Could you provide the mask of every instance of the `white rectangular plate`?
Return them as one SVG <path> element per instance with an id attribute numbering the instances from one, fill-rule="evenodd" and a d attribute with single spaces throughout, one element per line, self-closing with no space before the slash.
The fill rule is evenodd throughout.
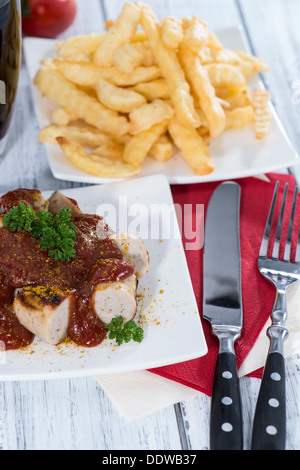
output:
<path id="1" fill-rule="evenodd" d="M 141 319 L 144 330 L 144 339 L 142 343 L 129 343 L 117 347 L 113 340 L 105 339 L 100 346 L 93 348 L 83 348 L 70 343 L 53 346 L 37 338 L 34 343 L 24 350 L 2 352 L 0 364 L 0 380 L 23 380 L 89 376 L 147 369 L 184 361 L 205 355 L 207 348 L 192 286 L 173 205 L 172 197 L 167 179 L 163 174 L 114 184 L 88 187 L 62 191 L 68 196 L 77 200 L 81 209 L 88 213 L 96 213 L 105 217 L 111 228 L 117 231 L 130 232 L 135 236 L 142 226 L 142 235 L 150 256 L 150 270 L 141 280 L 138 289 L 139 296 L 137 318 Z M 170 209 L 170 218 L 163 216 L 159 208 Z M 167 234 L 170 228 L 170 237 L 161 238 L 162 234 Z M 44 196 L 48 198 L 51 193 L 45 191 Z"/>
<path id="2" fill-rule="evenodd" d="M 266 138 L 261 141 L 256 140 L 251 125 L 239 130 L 232 130 L 225 132 L 220 138 L 212 140 L 211 147 L 211 153 L 215 163 L 215 171 L 209 175 L 203 176 L 194 175 L 180 153 L 176 151 L 173 158 L 168 163 L 159 163 L 148 157 L 145 162 L 139 177 L 157 174 L 163 174 L 167 176 L 170 184 L 184 184 L 225 180 L 257 175 L 289 167 L 299 162 L 299 157 L 292 147 L 282 126 L 272 106 L 270 106 L 273 118 L 273 126 L 272 131 Z M 114 180 L 92 176 L 76 168 L 64 155 L 58 146 L 46 144 L 49 164 L 52 172 L 57 179 L 94 184 L 113 182 Z M 40 60 L 49 57 L 54 57 L 55 51 L 55 41 L 32 38 L 24 38 L 24 45 L 25 56 L 31 82 L 40 66 Z M 250 52 L 243 30 L 237 27 L 233 27 L 215 32 L 225 46 L 234 50 L 243 50 Z M 47 98 L 43 98 L 37 89 L 32 85 L 33 97 L 37 115 L 41 128 L 49 125 L 50 116 L 55 107 Z M 249 84 L 251 88 L 261 86 L 260 80 L 256 76 Z"/>

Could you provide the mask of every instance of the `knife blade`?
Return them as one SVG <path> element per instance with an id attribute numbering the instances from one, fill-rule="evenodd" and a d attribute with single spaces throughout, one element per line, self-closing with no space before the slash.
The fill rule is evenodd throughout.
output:
<path id="1" fill-rule="evenodd" d="M 212 331 L 219 342 L 219 348 L 215 371 L 211 405 L 210 426 L 210 444 L 211 450 L 241 450 L 243 446 L 243 431 L 241 403 L 234 344 L 241 333 L 243 317 L 242 305 L 241 282 L 240 233 L 239 227 L 240 221 L 240 186 L 234 182 L 226 182 L 219 185 L 210 199 L 206 214 L 203 262 L 203 318 L 211 323 Z"/>

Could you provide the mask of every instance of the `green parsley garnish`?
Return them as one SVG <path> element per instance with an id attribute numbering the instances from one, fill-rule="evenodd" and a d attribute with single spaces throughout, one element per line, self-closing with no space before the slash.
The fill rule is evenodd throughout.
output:
<path id="1" fill-rule="evenodd" d="M 42 250 L 47 251 L 49 256 L 56 260 L 68 261 L 76 255 L 74 247 L 76 236 L 76 229 L 74 225 L 71 221 L 71 210 L 67 208 L 61 209 L 59 213 L 55 216 L 49 212 L 41 210 L 36 213 L 31 205 L 26 206 L 22 201 L 18 206 L 14 206 L 3 218 L 3 226 L 9 228 L 11 232 L 19 231 L 23 229 L 30 233 L 32 237 L 38 239 Z"/>
<path id="2" fill-rule="evenodd" d="M 137 325 L 135 321 L 131 320 L 127 322 L 123 325 L 125 319 L 121 316 L 119 316 L 113 319 L 112 319 L 110 323 L 105 325 L 106 329 L 109 330 L 109 339 L 115 339 L 118 346 L 120 346 L 123 342 L 128 343 L 132 340 L 139 343 L 143 340 L 144 336 L 144 332 L 142 328 Z"/>

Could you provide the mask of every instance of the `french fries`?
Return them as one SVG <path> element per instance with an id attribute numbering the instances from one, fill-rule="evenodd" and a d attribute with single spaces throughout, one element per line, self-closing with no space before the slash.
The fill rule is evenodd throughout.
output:
<path id="1" fill-rule="evenodd" d="M 61 136 L 66 138 L 71 141 L 74 141 L 84 146 L 89 147 L 97 147 L 105 143 L 114 141 L 110 136 L 92 127 L 85 126 L 67 125 L 50 125 L 40 130 L 39 137 L 40 142 L 45 143 L 53 144 L 57 144 L 56 138 Z"/>
<path id="2" fill-rule="evenodd" d="M 234 109 L 225 111 L 226 121 L 226 129 L 238 129 L 243 127 L 253 122 L 254 116 L 254 111 L 252 105 L 242 107 L 238 107 Z"/>
<path id="3" fill-rule="evenodd" d="M 140 94 L 128 89 L 116 86 L 100 78 L 96 86 L 96 91 L 100 102 L 109 108 L 113 110 L 118 111 L 122 113 L 132 113 L 135 109 L 140 107 L 146 103 L 146 99 Z"/>
<path id="4" fill-rule="evenodd" d="M 51 114 L 49 125 L 39 131 L 40 142 L 59 146 L 71 163 L 84 172 L 104 178 L 128 178 L 139 174 L 147 156 L 163 165 L 173 157 L 174 147 L 178 147 L 184 159 L 195 174 L 204 175 L 214 172 L 214 162 L 210 153 L 210 142 L 229 130 L 239 129 L 252 123 L 255 137 L 262 140 L 271 129 L 271 118 L 268 108 L 269 94 L 261 90 L 251 90 L 247 80 L 253 75 L 269 69 L 264 61 L 245 52 L 232 50 L 224 47 L 217 36 L 209 30 L 206 23 L 198 16 L 182 18 L 166 17 L 159 22 L 150 7 L 143 2 L 131 3 L 127 2 L 116 21 L 106 21 L 106 32 L 72 37 L 56 43 L 57 58 L 44 58 L 33 82 L 44 96 L 57 104 L 57 108 Z"/>
<path id="5" fill-rule="evenodd" d="M 165 162 L 171 159 L 173 154 L 173 147 L 172 143 L 169 138 L 165 135 L 162 135 L 155 143 L 150 150 L 148 154 L 157 161 L 160 162 Z"/>
<path id="6" fill-rule="evenodd" d="M 265 90 L 257 89 L 253 93 L 254 117 L 254 126 L 256 138 L 260 140 L 264 138 L 270 131 L 271 127 L 271 117 L 270 112 L 268 108 L 268 104 L 270 97 L 269 93 Z"/>
<path id="7" fill-rule="evenodd" d="M 96 51 L 103 41 L 106 33 L 98 34 L 93 34 L 75 36 L 62 41 L 58 41 L 56 44 L 56 48 L 58 56 L 62 58 L 69 59 L 75 57 L 92 54 Z"/>
<path id="8" fill-rule="evenodd" d="M 181 67 L 176 53 L 165 47 L 161 39 L 160 27 L 157 19 L 148 5 L 141 3 L 137 3 L 142 10 L 141 21 L 142 26 L 148 37 L 152 48 L 157 58 L 158 65 L 162 72 L 163 77 L 165 78 L 170 89 L 171 99 L 176 113 L 179 119 L 185 124 L 194 128 L 199 127 L 201 123 L 195 108 L 193 99 L 190 93 L 190 87 L 186 79 L 184 72 Z"/>
<path id="9" fill-rule="evenodd" d="M 180 50 L 180 56 L 183 67 L 192 85 L 195 94 L 199 100 L 199 105 L 203 112 L 207 121 L 211 136 L 215 138 L 223 133 L 225 126 L 225 115 L 222 107 L 216 97 L 215 90 L 210 81 L 208 74 L 195 53 L 186 49 Z"/>
<path id="10" fill-rule="evenodd" d="M 137 134 L 130 139 L 124 150 L 123 158 L 125 162 L 137 168 L 141 167 L 145 159 L 149 152 L 160 137 L 165 134 L 168 128 L 169 120 L 165 120 L 155 125 L 151 128 L 147 130 L 141 132 Z"/>
<path id="11" fill-rule="evenodd" d="M 120 73 L 116 68 L 112 67 L 105 68 L 99 67 L 92 63 L 79 62 L 73 61 L 64 61 L 54 60 L 54 64 L 56 67 L 66 79 L 77 85 L 94 88 L 97 84 L 99 79 L 103 79 L 108 81 L 117 86 L 121 86 L 125 87 L 129 86 L 133 86 L 137 84 L 157 79 L 161 76 L 161 72 L 157 66 L 147 67 L 137 67 L 132 73 L 124 74 Z"/>
<path id="12" fill-rule="evenodd" d="M 184 157 L 190 166 L 194 170 L 194 174 L 203 175 L 210 173 L 214 170 L 214 164 L 209 152 L 208 146 L 206 145 L 205 141 L 196 130 L 190 127 L 187 127 L 182 124 L 176 116 L 170 122 L 168 129 L 175 143 L 181 150 Z"/>
<path id="13" fill-rule="evenodd" d="M 127 2 L 124 6 L 118 19 L 108 31 L 94 55 L 94 63 L 103 67 L 111 67 L 113 64 L 113 55 L 116 48 L 121 46 L 131 39 L 131 38 L 137 29 L 141 14 L 140 9 L 135 5 Z"/>
<path id="14" fill-rule="evenodd" d="M 246 84 L 245 78 L 240 70 L 236 67 L 230 64 L 222 63 L 216 64 L 210 64 L 205 66 L 206 70 L 207 70 L 210 82 L 214 88 L 225 87 L 230 89 L 243 86 Z"/>
<path id="15" fill-rule="evenodd" d="M 71 116 L 66 110 L 62 108 L 58 108 L 52 113 L 51 118 L 51 123 L 58 126 L 66 126 L 72 122 L 72 120 L 74 117 L 75 116 Z M 74 120 L 75 122 L 76 118 L 76 116 Z"/>
<path id="16" fill-rule="evenodd" d="M 136 68 L 143 65 L 144 60 L 145 50 L 142 43 L 128 43 L 114 50 L 113 57 L 113 64 L 118 71 L 122 74 L 128 74 L 133 73 Z"/>
<path id="17" fill-rule="evenodd" d="M 180 19 L 171 17 L 167 17 L 161 20 L 161 34 L 164 45 L 171 49 L 175 50 L 178 48 L 184 37 L 182 21 Z"/>
<path id="18" fill-rule="evenodd" d="M 187 49 L 197 54 L 199 50 L 200 50 L 208 44 L 209 36 L 209 32 L 206 25 L 201 18 L 197 17 L 189 18 L 184 19 L 183 24 L 184 33 L 182 42 L 180 44 L 183 49 Z"/>
<path id="19" fill-rule="evenodd" d="M 135 176 L 142 170 L 139 168 L 135 168 L 121 160 L 110 159 L 99 155 L 95 153 L 88 154 L 84 147 L 77 143 L 71 142 L 65 137 L 58 137 L 57 140 L 62 149 L 72 163 L 80 169 L 92 175 L 101 176 L 108 178 L 126 178 Z"/>
<path id="20" fill-rule="evenodd" d="M 75 113 L 75 115 L 84 120 L 89 124 L 108 133 L 119 137 L 129 132 L 129 123 L 125 116 L 119 116 L 117 112 L 110 110 L 104 106 L 98 101 L 84 92 L 80 90 L 74 85 L 68 81 L 60 74 L 54 70 L 49 70 L 41 68 L 35 77 L 34 82 L 41 92 L 51 100 L 55 101 L 59 105 L 65 108 L 70 114 Z"/>
<path id="21" fill-rule="evenodd" d="M 172 107 L 166 102 L 162 100 L 157 99 L 150 103 L 145 104 L 140 107 L 133 110 L 130 114 L 130 134 L 135 135 L 147 130 L 165 120 L 169 120 L 174 116 L 174 111 Z"/>
<path id="22" fill-rule="evenodd" d="M 159 99 L 170 100 L 170 91 L 166 81 L 162 79 L 155 80 L 143 83 L 140 83 L 131 88 L 135 91 L 143 96 L 150 102 Z"/>

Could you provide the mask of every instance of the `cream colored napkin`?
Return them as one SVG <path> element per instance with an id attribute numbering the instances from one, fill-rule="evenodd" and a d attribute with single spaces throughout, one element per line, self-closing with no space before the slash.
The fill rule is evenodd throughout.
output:
<path id="1" fill-rule="evenodd" d="M 144 417 L 174 404 L 187 401 L 202 394 L 200 392 L 171 380 L 169 380 L 147 371 L 138 371 L 128 373 L 99 376 L 95 378 L 121 416 L 130 422 Z M 300 282 L 289 288 L 287 299 L 288 315 L 286 326 L 289 331 L 289 336 L 285 343 L 284 347 L 285 357 L 290 357 L 296 354 L 300 354 Z M 267 327 L 271 324 L 269 320 L 260 334 L 254 346 L 239 369 L 239 376 L 242 377 L 264 366 L 269 345 L 269 340 L 266 334 Z"/>

